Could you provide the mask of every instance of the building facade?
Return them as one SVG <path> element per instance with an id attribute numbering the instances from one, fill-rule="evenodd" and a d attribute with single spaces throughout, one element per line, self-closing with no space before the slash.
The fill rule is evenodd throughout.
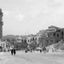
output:
<path id="1" fill-rule="evenodd" d="M 51 32 L 53 31 L 48 32 L 48 37 L 51 43 L 53 42 L 54 43 L 55 42 L 56 43 L 60 41 L 60 40 L 64 40 L 64 28 L 60 28 L 52 27 L 56 29 L 56 31 Z M 52 40 L 51 41 L 51 39 L 52 39 Z"/>
<path id="2" fill-rule="evenodd" d="M 0 40 L 2 37 L 2 24 L 3 26 L 2 18 L 3 14 L 1 8 L 0 10 Z"/>

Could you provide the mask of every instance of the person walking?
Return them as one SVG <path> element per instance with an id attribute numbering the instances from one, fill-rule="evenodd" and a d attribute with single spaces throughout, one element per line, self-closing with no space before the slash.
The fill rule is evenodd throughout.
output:
<path id="1" fill-rule="evenodd" d="M 16 54 L 16 50 L 13 45 L 11 48 L 11 55 L 15 55 Z"/>
<path id="2" fill-rule="evenodd" d="M 16 52 L 16 49 L 14 47 L 13 49 L 13 53 L 15 56 Z"/>
<path id="3" fill-rule="evenodd" d="M 13 55 L 13 49 L 11 49 L 11 55 Z"/>

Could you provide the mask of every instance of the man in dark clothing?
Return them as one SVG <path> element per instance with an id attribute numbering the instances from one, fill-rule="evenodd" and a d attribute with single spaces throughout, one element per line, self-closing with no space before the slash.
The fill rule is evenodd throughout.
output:
<path id="1" fill-rule="evenodd" d="M 14 56 L 16 54 L 16 50 L 14 48 L 13 50 Z"/>
<path id="2" fill-rule="evenodd" d="M 13 49 L 11 49 L 11 55 L 13 55 Z"/>

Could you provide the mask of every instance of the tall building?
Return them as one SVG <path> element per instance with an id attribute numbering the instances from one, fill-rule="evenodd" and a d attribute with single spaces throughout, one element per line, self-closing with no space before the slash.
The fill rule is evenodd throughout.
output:
<path id="1" fill-rule="evenodd" d="M 0 10 L 0 40 L 2 37 L 2 26 L 3 24 L 2 19 L 3 13 L 1 8 Z"/>

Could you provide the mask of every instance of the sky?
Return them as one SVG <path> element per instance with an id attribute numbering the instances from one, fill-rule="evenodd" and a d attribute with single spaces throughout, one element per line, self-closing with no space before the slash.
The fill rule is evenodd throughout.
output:
<path id="1" fill-rule="evenodd" d="M 2 9 L 3 13 L 3 35 L 12 35 L 10 34 L 14 35 L 18 35 L 33 34 L 37 34 L 35 33 L 39 32 L 39 30 L 47 29 L 48 27 L 48 26 L 52 25 L 60 27 L 62 27 L 63 29 L 64 25 L 64 0 L 0 0 L 0 8 Z"/>

